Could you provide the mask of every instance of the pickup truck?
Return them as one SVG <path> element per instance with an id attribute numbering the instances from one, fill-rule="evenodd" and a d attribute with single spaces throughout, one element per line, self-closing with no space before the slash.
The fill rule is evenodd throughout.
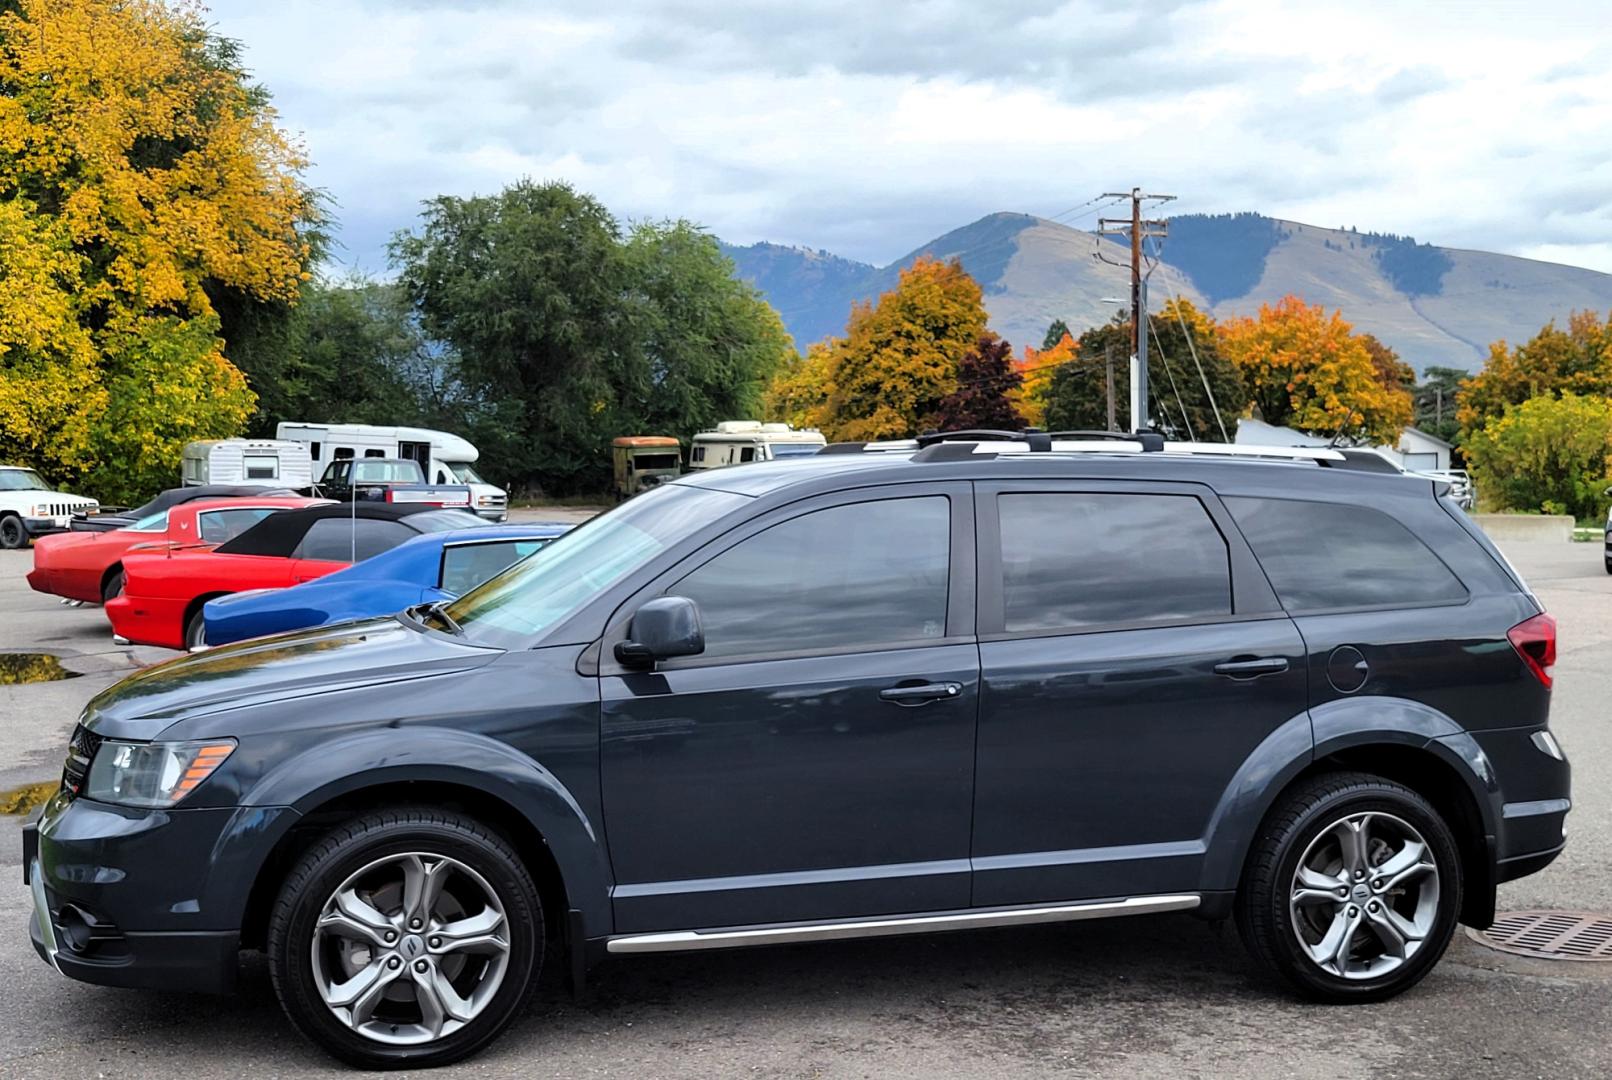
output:
<path id="1" fill-rule="evenodd" d="M 469 485 L 435 485 L 426 483 L 423 471 L 418 462 L 404 458 L 345 458 L 332 461 L 317 484 L 319 495 L 337 501 L 372 501 L 469 509 L 473 503 Z"/>

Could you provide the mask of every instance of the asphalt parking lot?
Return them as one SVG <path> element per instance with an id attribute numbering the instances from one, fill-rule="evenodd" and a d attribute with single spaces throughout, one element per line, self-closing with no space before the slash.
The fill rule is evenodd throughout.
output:
<path id="1" fill-rule="evenodd" d="M 1446 959 L 1422 985 L 1393 1003 L 1333 1009 L 1298 1003 L 1259 976 L 1231 928 L 1168 916 L 1006 931 L 631 959 L 600 968 L 587 999 L 574 1003 L 552 980 L 536 998 L 528 1016 L 486 1054 L 438 1076 L 823 1077 L 1045 1076 L 1104 1077 L 1567 1078 L 1612 1076 L 1612 964 L 1526 962 L 1479 947 L 1460 934 Z M 28 895 L 20 880 L 20 817 L 0 824 L 0 1077 L 209 1077 L 338 1075 L 343 1071 L 295 1035 L 279 1013 L 261 960 L 247 959 L 238 996 L 222 999 L 106 989 L 70 982 L 40 963 L 26 937 Z M 1603 572 L 1598 544 L 1514 545 L 1507 552 L 1561 623 L 1553 724 L 1576 769 L 1568 853 L 1542 874 L 1502 887 L 1501 910 L 1535 906 L 1612 912 L 1612 580 Z M 27 589 L 28 553 L 0 551 L 0 651 L 48 650 L 82 676 L 65 681 L 0 688 L 0 789 L 57 776 L 64 742 L 85 700 L 136 667 L 173 654 L 114 646 L 99 608 L 66 608 Z"/>

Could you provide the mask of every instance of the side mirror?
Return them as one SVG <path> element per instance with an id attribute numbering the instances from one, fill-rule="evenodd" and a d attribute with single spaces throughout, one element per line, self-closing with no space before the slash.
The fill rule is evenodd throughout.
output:
<path id="1" fill-rule="evenodd" d="M 693 600 L 678 596 L 662 596 L 645 602 L 633 615 L 628 632 L 628 639 L 617 643 L 614 650 L 616 659 L 625 666 L 647 667 L 662 659 L 701 654 L 705 646 L 698 608 Z"/>

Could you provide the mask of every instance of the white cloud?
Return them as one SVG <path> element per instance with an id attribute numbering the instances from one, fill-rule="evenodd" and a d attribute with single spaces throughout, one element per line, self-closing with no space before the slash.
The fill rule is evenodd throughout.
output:
<path id="1" fill-rule="evenodd" d="M 1311 222 L 1407 233 L 1433 242 L 1544 257 L 1612 271 L 1612 174 L 1602 140 L 1612 105 L 1612 80 L 1597 59 L 1612 42 L 1600 2 L 1400 3 L 1390 0 L 1319 4 L 1302 0 L 1179 0 L 1143 6 L 1109 0 L 884 0 L 797 0 L 789 4 L 703 0 L 405 0 L 214 0 L 217 29 L 244 42 L 248 64 L 273 92 L 287 125 L 303 132 L 315 166 L 310 179 L 335 198 L 344 262 L 382 271 L 386 237 L 412 222 L 424 197 L 492 191 L 523 175 L 573 181 L 625 217 L 690 217 L 732 242 L 775 239 L 884 263 L 942 232 L 997 209 L 1052 214 L 1103 190 L 1141 184 L 1180 195 L 1180 212 L 1250 209 Z"/>

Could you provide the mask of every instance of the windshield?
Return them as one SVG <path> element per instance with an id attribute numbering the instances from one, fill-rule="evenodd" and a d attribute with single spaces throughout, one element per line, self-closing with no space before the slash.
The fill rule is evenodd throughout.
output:
<path id="1" fill-rule="evenodd" d="M 471 640 L 514 648 L 579 610 L 588 601 L 672 545 L 748 501 L 746 496 L 674 484 L 654 488 L 562 535 L 536 553 L 462 597 L 445 609 Z"/>
<path id="2" fill-rule="evenodd" d="M 469 463 L 457 462 L 446 462 L 446 466 L 455 477 L 459 483 L 472 484 L 483 484 L 487 483 L 474 469 Z"/>
<path id="3" fill-rule="evenodd" d="M 52 490 L 37 473 L 28 469 L 9 469 L 0 471 L 0 490 L 17 491 L 35 490 L 46 491 Z"/>
<path id="4" fill-rule="evenodd" d="M 816 455 L 824 446 L 817 444 L 795 444 L 773 443 L 768 446 L 773 458 L 789 458 Z"/>

